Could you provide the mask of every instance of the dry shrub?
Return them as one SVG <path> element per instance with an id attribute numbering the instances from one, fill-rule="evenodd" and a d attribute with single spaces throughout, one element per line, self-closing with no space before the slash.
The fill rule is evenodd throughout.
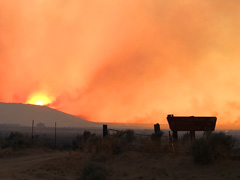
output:
<path id="1" fill-rule="evenodd" d="M 181 143 L 183 144 L 188 143 L 191 141 L 190 135 L 187 131 L 187 133 L 184 133 L 181 139 Z"/>
<path id="2" fill-rule="evenodd" d="M 113 135 L 117 140 L 118 138 L 119 143 L 123 145 L 130 145 L 134 142 L 136 138 L 135 139 L 134 131 L 129 129 L 124 131 L 119 131 L 115 134 Z"/>
<path id="3" fill-rule="evenodd" d="M 0 149 L 0 158 L 3 158 L 9 156 L 13 154 L 13 152 L 12 148 L 8 148 L 4 149 Z"/>
<path id="4" fill-rule="evenodd" d="M 150 153 L 161 153 L 165 150 L 162 148 L 162 144 L 161 141 L 153 141 L 150 139 L 144 139 L 146 140 L 142 140 L 140 144 L 140 151 Z"/>
<path id="5" fill-rule="evenodd" d="M 154 133 L 151 135 L 151 139 L 143 139 L 140 144 L 141 150 L 142 152 L 155 153 L 169 152 L 169 144 L 167 144 L 163 142 L 162 141 L 162 137 L 164 133 L 163 131 L 158 131 L 160 132 Z"/>
<path id="6" fill-rule="evenodd" d="M 89 131 L 84 131 L 83 134 L 83 141 L 86 142 L 93 136 L 95 136 L 95 134 L 93 134 Z"/>
<path id="7" fill-rule="evenodd" d="M 216 160 L 228 157 L 230 154 L 231 150 L 234 145 L 235 140 L 232 136 L 224 134 L 223 132 L 218 132 L 220 133 L 213 133 L 209 138 L 205 139 L 203 138 L 195 140 L 192 144 L 191 149 L 192 155 L 195 162 L 201 164 L 208 164 L 212 163 Z"/>
<path id="8" fill-rule="evenodd" d="M 118 131 L 114 134 L 110 136 L 110 135 L 102 139 L 100 139 L 94 143 L 94 152 L 95 152 L 94 156 L 94 160 L 101 161 L 101 162 L 104 161 L 112 155 L 118 155 L 125 151 L 132 150 L 133 148 L 133 144 L 135 140 L 134 131 L 132 130 L 128 130 L 124 131 Z"/>
<path id="9" fill-rule="evenodd" d="M 132 130 L 126 130 L 125 133 L 126 135 L 125 139 L 126 137 L 126 142 L 129 143 L 133 143 L 136 138 L 135 139 L 134 131 Z"/>
<path id="10" fill-rule="evenodd" d="M 95 147 L 95 145 L 102 139 L 99 135 L 98 137 L 95 133 L 92 133 L 88 131 L 84 131 L 82 135 L 77 134 L 76 138 L 72 141 L 71 148 L 72 150 L 76 150 L 78 149 L 84 152 L 90 152 L 94 151 Z"/>
<path id="11" fill-rule="evenodd" d="M 106 180 L 107 178 L 107 172 L 106 168 L 103 164 L 95 162 L 91 162 L 87 164 L 86 164 L 83 169 L 82 174 L 82 179 L 85 180 Z"/>
<path id="12" fill-rule="evenodd" d="M 135 140 L 134 131 L 132 130 L 127 130 L 125 131 L 119 131 L 115 133 L 116 134 L 110 136 L 110 135 L 102 139 L 99 139 L 95 144 L 94 142 L 95 148 L 95 152 L 98 153 L 106 153 L 114 155 L 117 155 L 123 152 L 124 151 L 131 150 L 134 142 Z"/>
<path id="13" fill-rule="evenodd" d="M 34 141 L 31 140 L 33 139 L 28 136 L 21 134 L 23 133 L 17 132 L 11 132 L 10 134 L 5 140 L 2 146 L 4 148 L 8 148 L 19 149 L 32 147 L 34 145 Z"/>
<path id="14" fill-rule="evenodd" d="M 103 139 L 98 141 L 95 145 L 95 151 L 96 153 L 105 152 L 110 153 L 112 152 L 112 148 L 114 143 L 114 139 L 112 138 L 107 137 Z"/>
<path id="15" fill-rule="evenodd" d="M 164 133 L 163 131 L 158 131 L 160 132 L 154 133 L 151 135 L 151 139 L 154 141 L 161 141 L 161 139 Z"/>
<path id="16" fill-rule="evenodd" d="M 214 152 L 213 158 L 216 159 L 223 158 L 228 156 L 231 150 L 234 146 L 235 140 L 231 135 L 226 135 L 225 133 L 221 132 L 212 134 L 209 139 L 209 143 L 211 146 L 212 152 Z"/>
<path id="17" fill-rule="evenodd" d="M 212 155 L 211 148 L 209 143 L 206 139 L 200 138 L 202 139 L 198 139 L 193 142 L 191 148 L 192 155 L 195 162 L 201 164 L 207 164 L 211 163 L 213 159 L 212 160 Z"/>
<path id="18" fill-rule="evenodd" d="M 95 145 L 95 152 L 98 153 L 106 153 L 110 155 L 112 154 L 113 155 L 117 155 L 121 153 L 122 151 L 122 147 L 120 143 L 117 138 L 113 137 L 107 137 L 103 139 L 100 139 Z"/>
<path id="19" fill-rule="evenodd" d="M 1 148 L 3 141 L 3 139 L 0 132 L 0 148 Z"/>

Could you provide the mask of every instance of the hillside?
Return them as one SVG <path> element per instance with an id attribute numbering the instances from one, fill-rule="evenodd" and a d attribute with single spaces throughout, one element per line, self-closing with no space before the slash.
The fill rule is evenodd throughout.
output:
<path id="1" fill-rule="evenodd" d="M 99 127 L 103 124 L 100 124 L 88 121 L 72 115 L 60 111 L 44 106 L 39 106 L 27 104 L 13 103 L 0 103 L 0 124 L 18 124 L 22 126 L 31 126 L 32 120 L 34 120 L 35 124 L 40 123 L 40 122 L 45 124 L 45 126 L 54 126 L 54 123 L 57 122 L 58 127 Z"/>

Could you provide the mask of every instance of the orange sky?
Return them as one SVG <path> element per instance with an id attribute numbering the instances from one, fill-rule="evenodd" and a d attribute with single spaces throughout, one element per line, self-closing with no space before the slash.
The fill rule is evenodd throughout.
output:
<path id="1" fill-rule="evenodd" d="M 23 0 L 0 0 L 0 102 L 17 102 L 24 103 L 35 94 L 44 94 L 52 100 L 52 107 L 71 114 L 83 116 L 92 121 L 119 122 L 166 123 L 166 114 L 218 116 L 218 124 L 227 124 L 232 128 L 240 127 L 240 35 L 240 0 L 234 0 L 186 0 L 182 1 L 172 0 L 151 0 L 111 1 L 93 0 L 89 1 L 81 0 Z"/>

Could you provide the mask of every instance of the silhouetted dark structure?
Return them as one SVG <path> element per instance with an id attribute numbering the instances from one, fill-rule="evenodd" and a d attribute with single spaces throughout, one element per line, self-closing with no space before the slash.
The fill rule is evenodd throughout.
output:
<path id="1" fill-rule="evenodd" d="M 157 122 L 157 124 L 154 124 L 154 130 L 155 134 L 158 134 L 160 131 L 160 126 Z"/>
<path id="2" fill-rule="evenodd" d="M 169 125 L 170 128 L 173 133 L 172 134 L 173 139 L 177 140 L 178 138 L 178 131 L 190 131 L 190 135 L 191 139 L 195 139 L 195 131 L 201 131 L 210 132 L 215 130 L 215 127 L 217 119 L 216 117 L 204 117 L 186 116 L 180 116 L 168 115 L 167 118 Z"/>
<path id="3" fill-rule="evenodd" d="M 108 134 L 108 129 L 107 125 L 103 125 L 103 137 L 106 137 Z"/>

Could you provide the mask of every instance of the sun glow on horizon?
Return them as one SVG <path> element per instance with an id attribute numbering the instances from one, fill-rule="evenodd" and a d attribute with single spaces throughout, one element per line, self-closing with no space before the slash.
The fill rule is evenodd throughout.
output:
<path id="1" fill-rule="evenodd" d="M 41 106 L 48 105 L 52 103 L 54 99 L 53 97 L 49 97 L 49 96 L 43 93 L 35 93 L 31 95 L 30 95 L 26 102 L 28 104 L 38 105 Z"/>

